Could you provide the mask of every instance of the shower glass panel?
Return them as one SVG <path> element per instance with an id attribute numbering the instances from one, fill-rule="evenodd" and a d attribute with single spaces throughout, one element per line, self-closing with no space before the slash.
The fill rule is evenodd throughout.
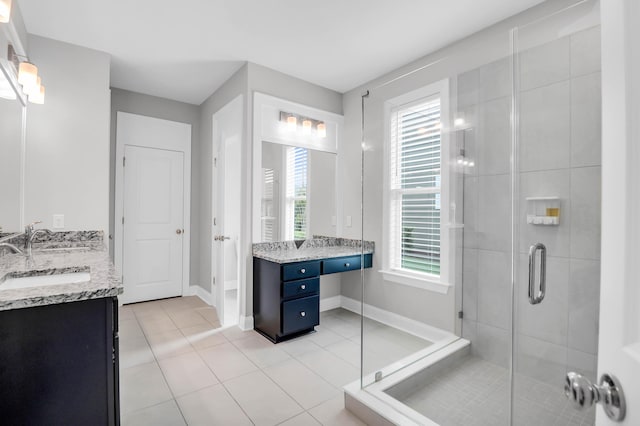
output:
<path id="1" fill-rule="evenodd" d="M 587 425 L 594 423 L 595 408 L 581 413 L 571 408 L 561 389 L 566 372 L 575 371 L 595 382 L 597 357 L 600 271 L 601 143 L 601 77 L 599 4 L 589 0 L 514 29 L 514 75 L 516 83 L 517 129 L 517 159 L 514 180 L 519 185 L 517 278 L 514 295 L 514 334 L 513 359 L 514 367 L 513 424 L 520 425 L 534 424 Z M 544 297 L 539 303 L 529 297 L 529 253 L 537 243 L 546 248 L 546 279 Z M 533 296 L 539 295 L 541 250 L 537 250 L 534 268 Z"/>
<path id="2" fill-rule="evenodd" d="M 595 380 L 599 283 L 600 183 L 600 43 L 598 2 L 562 0 L 544 3 L 490 27 L 368 85 L 362 95 L 352 92 L 345 95 L 345 113 L 361 119 L 362 146 L 362 217 L 359 226 L 363 240 L 376 242 L 372 267 L 342 279 L 342 296 L 361 311 L 361 386 L 369 395 L 417 424 L 426 424 L 425 418 L 442 425 L 466 425 L 593 424 L 594 413 L 572 411 L 563 394 L 564 376 L 574 370 Z"/>

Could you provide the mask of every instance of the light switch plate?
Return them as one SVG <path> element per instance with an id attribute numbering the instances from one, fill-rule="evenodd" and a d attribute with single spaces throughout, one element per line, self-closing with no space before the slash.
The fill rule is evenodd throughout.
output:
<path id="1" fill-rule="evenodd" d="M 53 228 L 56 229 L 63 229 L 64 227 L 64 215 L 60 214 L 55 214 L 57 215 L 53 215 Z"/>
<path id="2" fill-rule="evenodd" d="M 352 225 L 352 216 L 348 215 L 347 217 L 346 215 L 346 225 L 347 227 L 351 227 Z"/>

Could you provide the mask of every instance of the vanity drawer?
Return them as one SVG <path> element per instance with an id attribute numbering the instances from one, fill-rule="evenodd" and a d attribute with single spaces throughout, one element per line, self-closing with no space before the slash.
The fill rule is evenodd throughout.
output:
<path id="1" fill-rule="evenodd" d="M 306 295 L 314 295 L 319 293 L 319 286 L 320 280 L 317 276 L 316 278 L 305 279 L 301 280 L 285 282 L 282 283 L 282 298 L 287 299 L 292 297 L 296 297 Z"/>
<path id="2" fill-rule="evenodd" d="M 307 262 L 301 262 L 286 264 L 282 265 L 282 280 L 285 281 L 299 280 L 304 278 L 315 277 L 320 275 L 320 261 L 309 261 Z"/>
<path id="3" fill-rule="evenodd" d="M 282 334 L 288 334 L 312 328 L 319 324 L 319 296 L 316 295 L 287 301 L 282 303 Z"/>
<path id="4" fill-rule="evenodd" d="M 361 255 L 350 256 L 325 260 L 323 263 L 323 274 L 327 274 L 336 273 L 354 270 L 359 270 L 361 267 Z"/>

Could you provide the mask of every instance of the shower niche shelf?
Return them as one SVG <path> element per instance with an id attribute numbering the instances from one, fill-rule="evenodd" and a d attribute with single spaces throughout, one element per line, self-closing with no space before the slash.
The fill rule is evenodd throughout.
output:
<path id="1" fill-rule="evenodd" d="M 560 221 L 560 197 L 530 197 L 526 198 L 527 204 L 527 223 L 532 225 L 553 226 L 559 225 Z"/>

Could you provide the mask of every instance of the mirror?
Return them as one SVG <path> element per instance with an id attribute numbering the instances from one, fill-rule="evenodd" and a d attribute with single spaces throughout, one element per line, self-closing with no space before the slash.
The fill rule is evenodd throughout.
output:
<path id="1" fill-rule="evenodd" d="M 328 152 L 262 141 L 261 177 L 262 193 L 260 210 L 261 234 L 261 242 L 270 242 L 290 240 L 304 240 L 315 235 L 336 236 L 336 154 Z"/>
<path id="2" fill-rule="evenodd" d="M 23 154 L 23 117 L 25 113 L 25 108 L 22 100 L 14 88 L 12 75 L 9 71 L 8 63 L 3 60 L 0 64 L 0 201 L 0 234 L 18 232 L 22 227 L 22 176 Z"/>

